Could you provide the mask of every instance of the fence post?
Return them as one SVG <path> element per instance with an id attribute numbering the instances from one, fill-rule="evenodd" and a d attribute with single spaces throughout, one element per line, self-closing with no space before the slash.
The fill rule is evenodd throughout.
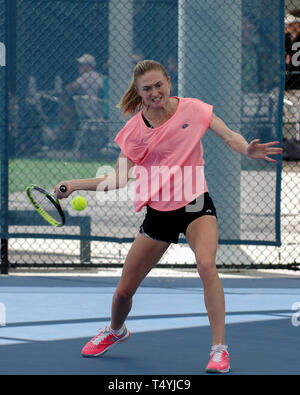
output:
<path id="1" fill-rule="evenodd" d="M 7 248 L 8 242 L 7 244 L 7 239 L 2 239 L 1 237 L 0 257 L 1 263 L 1 274 L 7 274 L 8 270 L 8 264 L 7 266 L 8 260 Z M 5 67 L 6 65 L 6 50 L 5 43 L 0 42 L 0 70 L 1 80 L 5 80 L 3 76 L 5 71 L 4 68 L 2 71 L 1 67 Z M 0 101 L 2 101 L 3 105 L 1 109 L 3 119 L 1 120 L 2 130 L 0 130 L 1 136 L 1 141 L 2 143 L 5 133 L 5 120 L 4 122 L 5 116 L 4 105 L 5 101 L 3 95 L 1 99 L 4 99 Z M 1 185 L 2 183 L 2 171 L 4 163 L 2 163 L 2 154 L 3 148 L 1 143 Z M 2 184 L 1 186 L 1 211 L 2 211 Z M 1 233 L 3 232 L 2 221 L 1 223 Z M 3 214 L 5 213 L 0 212 Z"/>
<path id="2" fill-rule="evenodd" d="M 8 258 L 8 239 L 2 238 L 1 241 L 1 274 L 8 274 L 8 269 L 9 265 Z"/>
<path id="3" fill-rule="evenodd" d="M 4 77 L 4 91 L 3 110 L 4 114 L 3 119 L 3 126 L 0 132 L 1 140 L 0 148 L 1 168 L 1 184 L 0 188 L 1 192 L 1 220 L 0 224 L 1 232 L 1 253 L 0 257 L 1 261 L 1 274 L 8 274 L 8 268 L 9 264 L 8 259 L 8 225 L 9 193 L 8 189 L 9 185 L 8 170 L 9 172 L 8 144 L 9 140 L 8 137 L 10 130 L 9 126 L 10 120 L 10 101 L 15 95 L 15 63 L 16 41 L 16 0 L 7 0 L 5 3 L 5 41 L 4 43 L 5 49 L 4 53 L 6 57 L 4 63 L 5 68 L 3 73 Z"/>

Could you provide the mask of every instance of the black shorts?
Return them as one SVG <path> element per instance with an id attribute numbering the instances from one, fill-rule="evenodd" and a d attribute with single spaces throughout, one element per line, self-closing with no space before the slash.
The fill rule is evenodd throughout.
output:
<path id="1" fill-rule="evenodd" d="M 200 217 L 205 215 L 209 215 L 217 217 L 214 204 L 208 192 L 200 196 L 188 205 L 176 210 L 168 211 L 159 211 L 154 209 L 147 205 L 147 212 L 144 221 L 140 228 L 140 233 L 153 239 L 177 244 L 180 233 L 185 234 L 188 226 L 191 222 Z"/>

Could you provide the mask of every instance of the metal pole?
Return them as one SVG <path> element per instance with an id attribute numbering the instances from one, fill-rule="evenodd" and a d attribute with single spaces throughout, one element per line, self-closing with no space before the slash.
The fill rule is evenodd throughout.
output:
<path id="1" fill-rule="evenodd" d="M 179 0 L 178 52 L 179 66 L 179 96 L 194 97 L 213 105 L 215 114 L 219 116 L 234 130 L 238 132 L 241 127 L 241 60 L 242 4 L 241 0 L 227 3 L 222 0 L 216 0 L 212 2 L 204 0 Z M 208 187 L 215 202 L 218 210 L 222 214 L 222 218 L 230 218 L 229 223 L 220 219 L 219 224 L 220 234 L 223 239 L 240 239 L 240 182 L 241 160 L 240 156 L 222 145 L 212 133 L 206 133 L 203 139 L 204 152 L 209 154 L 205 158 Z M 222 34 L 215 34 L 210 31 L 208 40 L 207 30 L 209 25 L 217 25 Z M 224 52 L 224 47 L 229 48 Z"/>
<path id="2" fill-rule="evenodd" d="M 4 80 L 3 123 L 0 132 L 0 140 L 1 176 L 1 193 L 0 197 L 1 201 L 1 218 L 0 222 L 1 234 L 1 274 L 8 274 L 9 261 L 8 260 L 8 226 L 9 194 L 8 188 L 9 186 L 9 179 L 8 175 L 9 169 L 8 146 L 8 140 L 10 116 L 9 113 L 10 107 L 9 102 L 15 95 L 15 75 L 16 27 L 16 0 L 7 0 L 5 4 L 5 36 L 6 62 L 4 62 L 5 66 L 1 71 Z"/>
<path id="3" fill-rule="evenodd" d="M 110 123 L 112 127 L 112 131 L 115 135 L 122 122 L 121 112 L 116 107 L 129 84 L 133 68 L 133 0 L 110 0 L 109 5 L 109 58 L 110 62 L 109 71 L 109 94 L 110 106 L 109 110 L 110 116 Z"/>
<path id="4" fill-rule="evenodd" d="M 8 260 L 8 239 L 1 238 L 1 274 L 8 274 L 9 261 Z"/>

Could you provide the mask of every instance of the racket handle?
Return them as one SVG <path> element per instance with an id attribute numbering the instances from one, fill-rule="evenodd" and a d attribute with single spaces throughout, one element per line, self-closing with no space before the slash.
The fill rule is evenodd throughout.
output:
<path id="1" fill-rule="evenodd" d="M 61 191 L 59 192 L 65 193 L 67 191 L 67 187 L 64 185 L 60 185 L 59 190 Z"/>

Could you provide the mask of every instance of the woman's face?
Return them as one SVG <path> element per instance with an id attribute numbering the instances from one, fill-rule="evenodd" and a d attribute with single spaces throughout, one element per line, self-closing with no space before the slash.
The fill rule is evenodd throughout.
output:
<path id="1" fill-rule="evenodd" d="M 138 78 L 136 87 L 138 93 L 141 97 L 145 106 L 149 106 L 153 109 L 157 109 L 166 108 L 168 102 L 169 96 L 170 80 L 165 77 L 163 73 L 159 70 L 153 70 L 146 73 Z"/>

